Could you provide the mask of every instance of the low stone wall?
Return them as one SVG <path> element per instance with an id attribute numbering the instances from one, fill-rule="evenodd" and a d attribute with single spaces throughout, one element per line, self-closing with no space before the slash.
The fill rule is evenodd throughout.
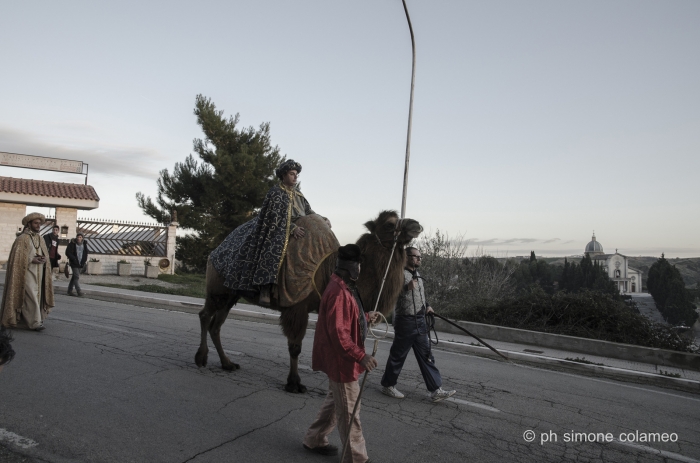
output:
<path id="1" fill-rule="evenodd" d="M 90 254 L 89 259 L 94 258 L 98 259 L 102 264 L 102 274 L 118 274 L 118 269 L 117 265 L 119 261 L 126 260 L 132 264 L 131 275 L 145 275 L 145 257 L 141 256 L 110 255 L 98 254 Z M 151 263 L 157 266 L 159 262 L 164 257 L 151 257 Z M 169 269 L 160 269 L 160 273 L 170 273 Z"/>
<path id="2" fill-rule="evenodd" d="M 700 371 L 700 355 L 656 348 L 651 348 L 626 344 L 532 331 L 471 322 L 457 321 L 456 323 L 475 335 L 487 339 L 547 347 L 624 360 L 640 362 Z M 435 330 L 457 334 L 465 333 L 442 320 L 435 318 Z"/>

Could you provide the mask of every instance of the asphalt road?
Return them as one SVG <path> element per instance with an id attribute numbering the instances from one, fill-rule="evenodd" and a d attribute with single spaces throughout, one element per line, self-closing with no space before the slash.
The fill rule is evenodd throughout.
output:
<path id="1" fill-rule="evenodd" d="M 224 372 L 212 347 L 208 367 L 199 369 L 193 364 L 200 331 L 196 315 L 57 295 L 57 304 L 42 333 L 15 330 L 17 358 L 0 373 L 0 461 L 95 462 L 321 462 L 338 460 L 312 454 L 302 448 L 300 441 L 323 401 L 327 385 L 326 375 L 309 370 L 313 332 L 308 333 L 301 358 L 303 380 L 310 392 L 300 396 L 283 391 L 288 365 L 286 342 L 278 326 L 228 320 L 221 333 L 225 348 L 242 368 L 235 372 Z M 381 367 L 370 374 L 362 405 L 361 417 L 369 454 L 374 462 L 479 462 L 604 461 L 609 462 L 700 461 L 700 395 L 594 378 L 441 351 L 434 352 L 446 387 L 457 389 L 456 400 L 433 404 L 427 400 L 415 359 L 409 357 L 397 387 L 408 396 L 400 401 L 380 394 L 379 383 L 390 345 L 381 341 L 378 356 Z M 668 433 L 676 442 L 640 442 L 636 433 Z M 631 433 L 634 443 L 620 442 L 620 433 Z M 533 430 L 534 442 L 525 442 L 524 432 Z M 586 433 L 587 443 L 570 433 Z M 331 441 L 339 444 L 337 431 Z"/>

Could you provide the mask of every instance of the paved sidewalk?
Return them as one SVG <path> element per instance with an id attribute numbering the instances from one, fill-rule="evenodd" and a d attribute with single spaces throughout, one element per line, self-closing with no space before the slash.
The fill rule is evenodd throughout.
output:
<path id="1" fill-rule="evenodd" d="M 483 339 L 484 341 L 505 355 L 511 361 L 573 371 L 577 373 L 674 388 L 700 393 L 700 372 L 646 363 L 622 360 L 545 347 Z M 197 313 L 202 307 L 205 300 L 197 298 L 91 285 L 81 284 L 85 297 L 134 305 L 193 313 Z M 497 355 L 470 336 L 438 332 L 439 344 L 434 348 L 499 359 Z M 279 312 L 248 304 L 238 304 L 230 311 L 229 318 L 276 324 L 279 322 Z M 56 296 L 61 298 L 66 296 L 68 282 L 64 278 L 54 282 Z M 309 330 L 315 329 L 317 314 L 310 313 Z M 4 272 L 0 272 L 0 289 L 4 283 Z M 388 326 L 388 338 L 393 338 L 393 330 Z M 680 375 L 675 377 L 668 375 Z"/>

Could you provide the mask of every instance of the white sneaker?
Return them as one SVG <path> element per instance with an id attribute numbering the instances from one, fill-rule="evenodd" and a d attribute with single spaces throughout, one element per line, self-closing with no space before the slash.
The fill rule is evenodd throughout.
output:
<path id="1" fill-rule="evenodd" d="M 391 387 L 382 387 L 381 392 L 386 395 L 394 398 L 401 399 L 405 397 L 405 396 L 394 387 L 390 386 Z"/>
<path id="2" fill-rule="evenodd" d="M 446 399 L 454 395 L 457 392 L 454 390 L 443 390 L 441 387 L 436 390 L 428 393 L 428 397 L 430 398 L 433 403 Z"/>

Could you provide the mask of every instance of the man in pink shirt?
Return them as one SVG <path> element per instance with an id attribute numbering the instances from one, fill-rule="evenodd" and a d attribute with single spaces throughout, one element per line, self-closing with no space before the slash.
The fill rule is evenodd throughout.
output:
<path id="1" fill-rule="evenodd" d="M 365 353 L 364 343 L 368 328 L 368 321 L 375 322 L 379 315 L 375 312 L 365 313 L 355 285 L 360 272 L 360 248 L 356 245 L 350 244 L 339 248 L 336 270 L 324 292 L 319 309 L 312 354 L 312 368 L 316 371 L 322 371 L 329 376 L 329 392 L 314 422 L 308 430 L 302 443 L 305 449 L 324 455 L 337 455 L 339 448 L 329 443 L 328 436 L 337 425 L 344 445 L 349 426 L 351 427 L 349 448 L 345 455 L 344 463 L 365 463 L 369 461 L 359 418 L 360 404 L 352 424 L 350 419 L 360 391 L 358 380 L 361 371 L 370 371 L 378 365 L 375 358 Z"/>

